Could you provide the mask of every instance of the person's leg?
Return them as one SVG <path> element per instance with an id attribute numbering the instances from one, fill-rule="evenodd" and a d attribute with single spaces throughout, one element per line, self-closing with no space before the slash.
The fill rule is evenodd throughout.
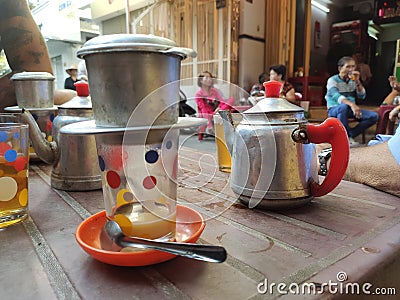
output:
<path id="1" fill-rule="evenodd" d="M 231 109 L 234 103 L 234 98 L 232 97 L 229 98 L 224 101 L 226 102 L 221 102 L 219 105 L 220 110 L 226 110 Z"/>
<path id="2" fill-rule="evenodd" d="M 340 104 L 340 105 L 333 107 L 328 110 L 328 116 L 337 118 L 342 123 L 345 128 L 348 135 L 348 136 L 352 136 L 350 134 L 350 128 L 348 124 L 348 118 L 350 117 L 354 117 L 353 113 L 351 109 L 348 105 L 344 104 Z"/>
<path id="3" fill-rule="evenodd" d="M 199 127 L 198 132 L 199 136 L 198 139 L 201 140 L 203 139 L 203 136 L 207 126 L 207 124 L 205 125 L 203 125 Z M 201 118 L 207 118 L 207 114 L 204 113 L 200 111 L 198 113 L 198 117 Z"/>
<path id="4" fill-rule="evenodd" d="M 366 110 L 361 110 L 362 114 L 362 118 L 356 126 L 350 130 L 351 137 L 355 137 L 362 133 L 363 132 L 371 126 L 377 123 L 379 117 L 378 113 Z"/>

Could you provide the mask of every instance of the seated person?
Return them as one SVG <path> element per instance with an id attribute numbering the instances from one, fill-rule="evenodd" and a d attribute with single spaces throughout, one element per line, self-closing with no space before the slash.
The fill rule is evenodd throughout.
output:
<path id="1" fill-rule="evenodd" d="M 352 56 L 356 63 L 356 70 L 360 72 L 360 80 L 364 87 L 368 87 L 370 83 L 372 78 L 372 74 L 369 65 L 364 62 L 365 59 L 364 54 L 360 49 L 356 49 Z"/>
<path id="2" fill-rule="evenodd" d="M 355 62 L 352 57 L 344 56 L 338 62 L 338 69 L 339 73 L 330 77 L 327 82 L 327 93 L 325 97 L 327 102 L 328 116 L 338 118 L 344 126 L 347 132 L 351 144 L 357 144 L 353 139 L 378 121 L 378 113 L 365 110 L 361 110 L 359 106 L 356 103 L 356 97 L 360 99 L 365 99 L 366 95 L 365 89 L 361 83 L 359 77 L 360 75 L 358 71 L 355 71 Z M 356 118 L 359 122 L 354 128 L 350 128 L 348 121 L 349 118 Z"/>
<path id="3" fill-rule="evenodd" d="M 65 79 L 64 86 L 65 89 L 68 89 L 76 91 L 76 88 L 74 84 L 78 81 L 77 77 L 78 71 L 78 67 L 76 64 L 72 64 L 67 70 L 66 68 L 66 73 L 70 76 Z"/>
<path id="4" fill-rule="evenodd" d="M 204 118 L 208 119 L 208 124 L 205 126 L 200 128 L 199 131 L 200 133 L 204 132 L 206 126 L 207 128 L 207 133 L 214 135 L 213 116 L 219 109 L 223 110 L 228 109 L 233 105 L 234 99 L 230 98 L 225 101 L 216 88 L 213 87 L 214 83 L 212 73 L 205 71 L 199 76 L 198 81 L 199 90 L 195 93 L 195 101 L 197 105 L 198 109 L 198 116 Z"/>
<path id="5" fill-rule="evenodd" d="M 390 111 L 388 115 L 386 114 L 386 110 L 385 113 L 382 118 L 382 122 L 385 122 L 382 124 L 387 124 L 388 119 L 389 120 L 393 122 L 394 122 L 399 118 L 400 104 L 397 97 L 400 96 L 400 85 L 397 80 L 398 79 L 394 76 L 390 76 L 388 80 L 389 80 L 392 90 L 384 100 L 380 109 L 385 108 L 385 105 L 397 105 L 397 107 L 395 107 Z M 379 140 L 381 139 L 381 135 L 377 136 L 378 141 Z"/>
<path id="6" fill-rule="evenodd" d="M 365 184 L 388 193 L 390 193 L 400 197 L 400 182 L 398 179 L 400 175 L 400 128 L 399 126 L 394 135 L 377 135 L 377 140 L 372 140 L 368 143 L 368 147 L 351 148 L 349 163 L 343 179 L 354 182 Z M 320 165 L 319 175 L 325 175 L 329 167 L 330 159 L 330 155 L 326 155 L 331 149 L 329 144 L 318 144 L 316 147 L 319 154 L 318 164 Z M 390 114 L 397 118 L 400 110 L 400 105 L 393 109 Z M 393 78 L 389 79 L 394 83 Z M 391 81 L 392 88 L 393 86 Z"/>
<path id="7" fill-rule="evenodd" d="M 0 4 L 0 32 L 1 42 L 0 49 L 4 49 L 7 60 L 12 72 L 0 78 L 0 113 L 5 107 L 17 105 L 14 85 L 10 79 L 13 74 L 25 71 L 34 72 L 48 72 L 53 74 L 50 58 L 45 42 L 41 33 L 32 16 L 26 0 L 17 0 L 13 1 L 2 1 Z M 55 104 L 61 104 L 76 96 L 76 92 L 71 90 L 56 90 L 54 96 Z"/>
<path id="8" fill-rule="evenodd" d="M 392 88 L 392 90 L 384 100 L 382 103 L 382 105 L 393 105 L 394 101 L 397 96 L 400 96 L 400 84 L 395 76 L 389 76 L 388 80 L 389 80 L 390 85 Z"/>
<path id="9" fill-rule="evenodd" d="M 280 81 L 283 85 L 280 95 L 280 97 L 285 99 L 292 103 L 297 105 L 298 104 L 296 100 L 295 90 L 292 84 L 291 84 L 285 80 L 286 71 L 286 67 L 283 65 L 277 64 L 279 65 L 274 65 L 270 66 L 269 70 L 270 80 Z"/>
<path id="10" fill-rule="evenodd" d="M 259 75 L 258 80 L 259 82 L 253 85 L 252 89 L 251 87 L 250 95 L 253 97 L 261 97 L 265 95 L 263 83 L 267 81 L 268 81 L 268 74 L 264 72 Z"/>

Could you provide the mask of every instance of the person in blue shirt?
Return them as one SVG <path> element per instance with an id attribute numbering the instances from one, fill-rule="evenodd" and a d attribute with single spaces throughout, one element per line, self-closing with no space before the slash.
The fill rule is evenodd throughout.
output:
<path id="1" fill-rule="evenodd" d="M 348 56 L 345 56 L 338 60 L 338 74 L 331 76 L 327 82 L 327 93 L 325 97 L 327 102 L 328 116 L 338 118 L 344 126 L 347 132 L 351 144 L 354 144 L 354 138 L 363 132 L 378 121 L 378 113 L 366 110 L 362 110 L 356 103 L 356 99 L 364 100 L 366 96 L 366 92 L 360 80 L 360 73 L 355 70 L 356 66 L 354 59 Z M 348 122 L 348 118 L 356 118 L 359 122 L 355 127 L 351 128 Z"/>

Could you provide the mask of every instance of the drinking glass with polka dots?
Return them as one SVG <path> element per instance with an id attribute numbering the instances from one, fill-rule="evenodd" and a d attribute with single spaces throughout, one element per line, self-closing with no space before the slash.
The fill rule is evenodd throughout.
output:
<path id="1" fill-rule="evenodd" d="M 17 123 L 0 123 L 0 228 L 12 225 L 18 223 L 27 218 L 28 214 L 28 174 L 29 158 L 28 154 L 29 148 L 29 144 L 28 125 Z"/>
<path id="2" fill-rule="evenodd" d="M 133 236 L 164 241 L 171 241 L 175 240 L 176 219 L 177 175 L 179 130 L 164 131 L 134 133 L 117 134 L 96 136 L 96 142 L 100 168 L 102 172 L 102 184 L 105 207 L 107 217 L 116 221 L 127 236 Z"/>

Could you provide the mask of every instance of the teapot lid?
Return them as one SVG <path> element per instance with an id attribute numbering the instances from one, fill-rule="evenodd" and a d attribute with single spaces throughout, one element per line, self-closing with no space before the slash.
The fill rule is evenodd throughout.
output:
<path id="1" fill-rule="evenodd" d="M 21 72 L 13 75 L 10 79 L 13 80 L 47 80 L 52 81 L 56 78 L 50 73 L 46 72 Z"/>
<path id="2" fill-rule="evenodd" d="M 280 92 L 283 85 L 281 82 L 271 80 L 263 84 L 265 88 L 265 98 L 260 101 L 254 106 L 243 113 L 246 114 L 251 114 L 262 113 L 277 112 L 275 113 L 282 112 L 304 112 L 304 109 L 301 107 L 291 103 L 283 98 L 279 98 Z"/>
<path id="3" fill-rule="evenodd" d="M 186 48 L 179 48 L 175 42 L 169 39 L 149 34 L 112 34 L 95 37 L 86 42 L 77 52 L 78 57 L 82 58 L 86 55 L 95 53 L 114 52 L 139 51 L 150 52 L 157 52 L 175 54 L 184 58 L 188 56 L 196 57 L 196 53 L 194 50 Z M 172 49 L 176 51 L 167 52 Z"/>

